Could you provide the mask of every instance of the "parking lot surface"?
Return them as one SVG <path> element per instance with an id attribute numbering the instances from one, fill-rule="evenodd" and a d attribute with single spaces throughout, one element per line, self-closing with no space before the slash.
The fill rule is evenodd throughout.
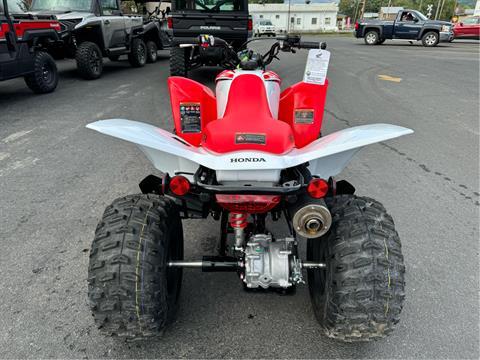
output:
<path id="1" fill-rule="evenodd" d="M 479 243 L 479 47 L 478 42 L 443 44 L 436 48 L 390 42 L 371 48 L 350 37 L 326 37 L 332 56 L 329 73 L 330 85 L 324 121 L 324 135 L 351 126 L 374 123 L 391 123 L 415 129 L 415 134 L 368 147 L 357 155 L 342 176 L 356 186 L 358 194 L 370 196 L 384 203 L 394 219 L 402 241 L 407 271 L 406 299 L 401 321 L 393 335 L 382 341 L 365 344 L 344 344 L 324 337 L 313 315 L 307 288 L 301 286 L 295 296 L 245 293 L 235 274 L 185 271 L 178 319 L 158 341 L 125 344 L 117 339 L 102 337 L 95 327 L 87 305 L 87 272 L 89 249 L 95 227 L 105 207 L 115 198 L 139 191 L 137 184 L 144 176 L 156 172 L 135 146 L 88 130 L 84 125 L 98 119 L 121 118 L 143 121 L 169 130 L 173 128 L 166 83 L 169 59 L 164 53 L 159 62 L 134 70 L 126 63 L 107 63 L 103 79 L 85 82 L 77 77 L 74 62 L 60 62 L 61 80 L 56 93 L 40 96 L 32 95 L 20 79 L 0 84 L 0 289 L 0 356 L 7 358 L 193 358 L 479 358 Z M 212 220 L 185 220 L 186 259 L 195 259 L 214 252 L 219 225 Z M 301 51 L 295 55 L 285 54 L 271 67 L 284 79 L 283 88 L 302 79 L 307 51 Z M 201 69 L 191 74 L 194 79 L 212 86 L 216 69 Z"/>

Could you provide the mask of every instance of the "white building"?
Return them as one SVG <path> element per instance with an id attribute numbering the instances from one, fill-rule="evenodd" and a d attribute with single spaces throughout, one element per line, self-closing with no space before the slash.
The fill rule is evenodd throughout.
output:
<path id="1" fill-rule="evenodd" d="M 334 3 L 318 3 L 314 4 L 293 4 L 289 6 L 289 4 L 249 4 L 249 12 L 252 17 L 254 25 L 261 20 L 270 20 L 275 27 L 277 32 L 283 32 L 287 31 L 304 33 L 305 32 L 338 31 L 337 22 L 338 5 Z"/>

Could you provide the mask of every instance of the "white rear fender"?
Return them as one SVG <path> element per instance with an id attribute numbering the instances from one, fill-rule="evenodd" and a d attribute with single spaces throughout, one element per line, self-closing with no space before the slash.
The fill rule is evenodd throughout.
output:
<path id="1" fill-rule="evenodd" d="M 325 178 L 339 174 L 343 170 L 355 153 L 365 146 L 413 133 L 411 129 L 404 128 L 399 126 L 384 124 L 365 125 L 342 130 L 323 137 L 300 149 L 295 149 L 285 155 L 277 155 L 255 151 L 247 152 L 243 151 L 224 154 L 216 154 L 199 147 L 192 146 L 173 134 L 148 124 L 127 120 L 114 119 L 94 122 L 86 127 L 102 133 L 134 143 L 139 146 L 156 168 L 161 171 L 173 174 L 179 171 L 194 173 L 200 164 L 204 166 L 217 171 L 217 176 L 222 176 L 224 180 L 235 179 L 245 179 L 245 174 L 256 174 L 255 170 L 261 170 L 262 174 L 271 169 L 277 178 L 280 170 L 296 166 L 306 162 L 310 163 L 309 167 L 312 174 Z M 276 181 L 273 179 L 262 179 L 266 181 Z M 256 176 L 249 180 L 257 180 Z"/>

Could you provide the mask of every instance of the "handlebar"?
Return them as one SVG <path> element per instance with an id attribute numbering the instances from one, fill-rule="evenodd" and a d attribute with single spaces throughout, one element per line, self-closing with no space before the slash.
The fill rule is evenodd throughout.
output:
<path id="1" fill-rule="evenodd" d="M 180 47 L 194 46 L 198 46 L 205 49 L 211 46 L 224 48 L 226 52 L 225 54 L 227 58 L 226 61 L 234 68 L 239 65 L 242 68 L 251 70 L 259 67 L 265 69 L 265 66 L 270 64 L 274 59 L 278 59 L 277 55 L 280 51 L 285 52 L 290 52 L 295 53 L 295 48 L 300 49 L 326 49 L 327 46 L 325 42 L 301 41 L 301 37 L 297 35 L 291 35 L 287 34 L 276 38 L 277 42 L 273 44 L 268 52 L 263 55 L 256 54 L 252 51 L 247 49 L 246 44 L 260 39 L 250 39 L 241 46 L 244 50 L 241 52 L 237 53 L 229 43 L 218 37 L 214 37 L 210 35 L 200 35 L 197 39 L 196 44 L 180 44 Z M 245 54 L 247 54 L 247 58 L 245 60 Z"/>
<path id="2" fill-rule="evenodd" d="M 317 42 L 305 41 L 301 41 L 296 45 L 298 48 L 309 49 L 325 49 L 326 47 L 326 43 L 322 42 L 323 43 Z"/>

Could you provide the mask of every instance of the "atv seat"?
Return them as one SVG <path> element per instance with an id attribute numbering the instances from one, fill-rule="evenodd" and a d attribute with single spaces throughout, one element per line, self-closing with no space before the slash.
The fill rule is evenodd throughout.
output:
<path id="1" fill-rule="evenodd" d="M 270 109 L 263 81 L 259 76 L 252 74 L 242 74 L 233 80 L 230 89 L 224 117 L 211 122 L 206 125 L 202 142 L 203 147 L 217 153 L 225 153 L 237 151 L 254 150 L 277 154 L 283 154 L 289 152 L 294 146 L 294 139 L 291 127 L 286 123 L 273 118 Z"/>

